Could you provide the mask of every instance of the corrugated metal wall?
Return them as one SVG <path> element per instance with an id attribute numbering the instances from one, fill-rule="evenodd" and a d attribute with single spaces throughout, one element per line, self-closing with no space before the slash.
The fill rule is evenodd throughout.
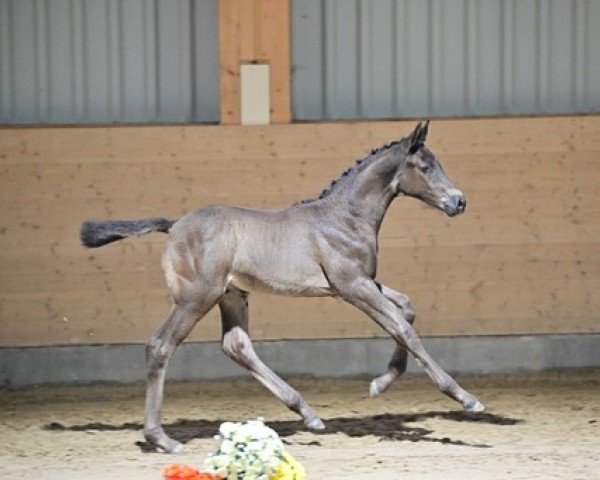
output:
<path id="1" fill-rule="evenodd" d="M 293 96 L 293 117 L 302 120 L 510 114 L 600 112 L 600 0 L 292 0 Z M 210 122 L 219 120 L 218 0 L 0 0 L 0 123 Z"/>
<path id="2" fill-rule="evenodd" d="M 218 13 L 218 0 L 0 0 L 0 123 L 49 123 L 172 122 L 210 122 L 219 120 Z"/>
<path id="3" fill-rule="evenodd" d="M 422 117 L 509 114 L 600 112 L 600 0 L 293 0 L 293 114 L 296 119 L 309 120 L 351 118 Z"/>

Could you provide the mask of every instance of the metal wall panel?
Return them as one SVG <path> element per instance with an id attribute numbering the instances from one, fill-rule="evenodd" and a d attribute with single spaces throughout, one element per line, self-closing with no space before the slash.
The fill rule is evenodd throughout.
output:
<path id="1" fill-rule="evenodd" d="M 580 113 L 600 111 L 600 15 L 600 0 L 292 0 L 293 110 L 295 118 L 300 120 L 525 114 Z"/>
<path id="2" fill-rule="evenodd" d="M 214 122 L 219 120 L 218 19 L 218 0 L 0 0 L 0 123 L 55 124 L 71 123 L 156 122 Z"/>

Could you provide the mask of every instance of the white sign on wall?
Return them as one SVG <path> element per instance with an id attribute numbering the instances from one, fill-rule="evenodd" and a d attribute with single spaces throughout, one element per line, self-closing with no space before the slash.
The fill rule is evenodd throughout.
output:
<path id="1" fill-rule="evenodd" d="M 270 68 L 268 64 L 245 64 L 241 66 L 241 125 L 265 125 L 270 123 Z"/>

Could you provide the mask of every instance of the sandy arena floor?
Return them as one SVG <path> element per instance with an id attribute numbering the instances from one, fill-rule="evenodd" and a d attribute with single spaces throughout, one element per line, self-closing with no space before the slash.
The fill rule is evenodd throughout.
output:
<path id="1" fill-rule="evenodd" d="M 323 434 L 305 432 L 297 418 L 252 380 L 168 384 L 164 411 L 165 423 L 172 435 L 187 443 L 184 454 L 170 456 L 149 451 L 141 435 L 141 420 L 143 416 L 143 386 L 107 386 L 30 389 L 16 392 L 0 391 L 0 479 L 160 479 L 160 470 L 169 463 L 183 463 L 200 466 L 205 455 L 216 448 L 218 442 L 212 438 L 221 421 L 246 419 L 261 416 L 288 442 L 290 452 L 304 464 L 311 479 L 437 479 L 600 479 L 600 370 L 462 379 L 462 383 L 473 391 L 488 408 L 487 413 L 468 415 L 458 411 L 455 403 L 440 394 L 426 378 L 407 378 L 396 383 L 389 392 L 376 399 L 368 398 L 368 380 L 324 380 L 302 379 L 291 382 L 320 413 L 328 428 Z"/>

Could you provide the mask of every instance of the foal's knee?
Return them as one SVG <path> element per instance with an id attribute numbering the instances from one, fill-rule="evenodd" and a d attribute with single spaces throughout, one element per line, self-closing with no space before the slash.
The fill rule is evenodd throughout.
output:
<path id="1" fill-rule="evenodd" d="M 408 300 L 407 303 L 403 308 L 403 312 L 405 320 L 410 324 L 413 325 L 416 317 L 416 313 L 411 304 Z"/>
<path id="2" fill-rule="evenodd" d="M 155 337 L 152 337 L 147 343 L 145 347 L 145 352 L 146 360 L 149 361 L 154 358 L 158 350 L 160 343 Z"/>
<path id="3" fill-rule="evenodd" d="M 168 346 L 157 338 L 153 337 L 148 342 L 145 348 L 145 352 L 149 375 L 155 374 L 157 370 L 164 368 L 169 357 L 169 350 Z"/>
<path id="4" fill-rule="evenodd" d="M 412 325 L 415 319 L 416 313 L 412 306 L 410 299 L 405 295 L 399 292 L 393 290 L 386 287 L 383 292 L 387 299 L 391 301 L 399 310 L 403 319 L 407 322 Z"/>
<path id="5" fill-rule="evenodd" d="M 236 327 L 229 331 L 223 338 L 221 346 L 224 353 L 235 361 L 244 365 L 251 361 L 251 346 L 249 343 L 246 333 L 242 331 L 239 327 Z"/>
<path id="6" fill-rule="evenodd" d="M 412 306 L 412 304 L 409 298 L 403 295 L 402 295 L 398 302 L 398 306 L 402 312 L 405 321 L 412 325 L 415 319 L 416 313 Z"/>
<path id="7" fill-rule="evenodd" d="M 405 321 L 412 325 L 415 321 L 416 313 L 409 298 L 404 295 L 398 294 L 395 303 L 401 311 L 403 317 Z"/>

